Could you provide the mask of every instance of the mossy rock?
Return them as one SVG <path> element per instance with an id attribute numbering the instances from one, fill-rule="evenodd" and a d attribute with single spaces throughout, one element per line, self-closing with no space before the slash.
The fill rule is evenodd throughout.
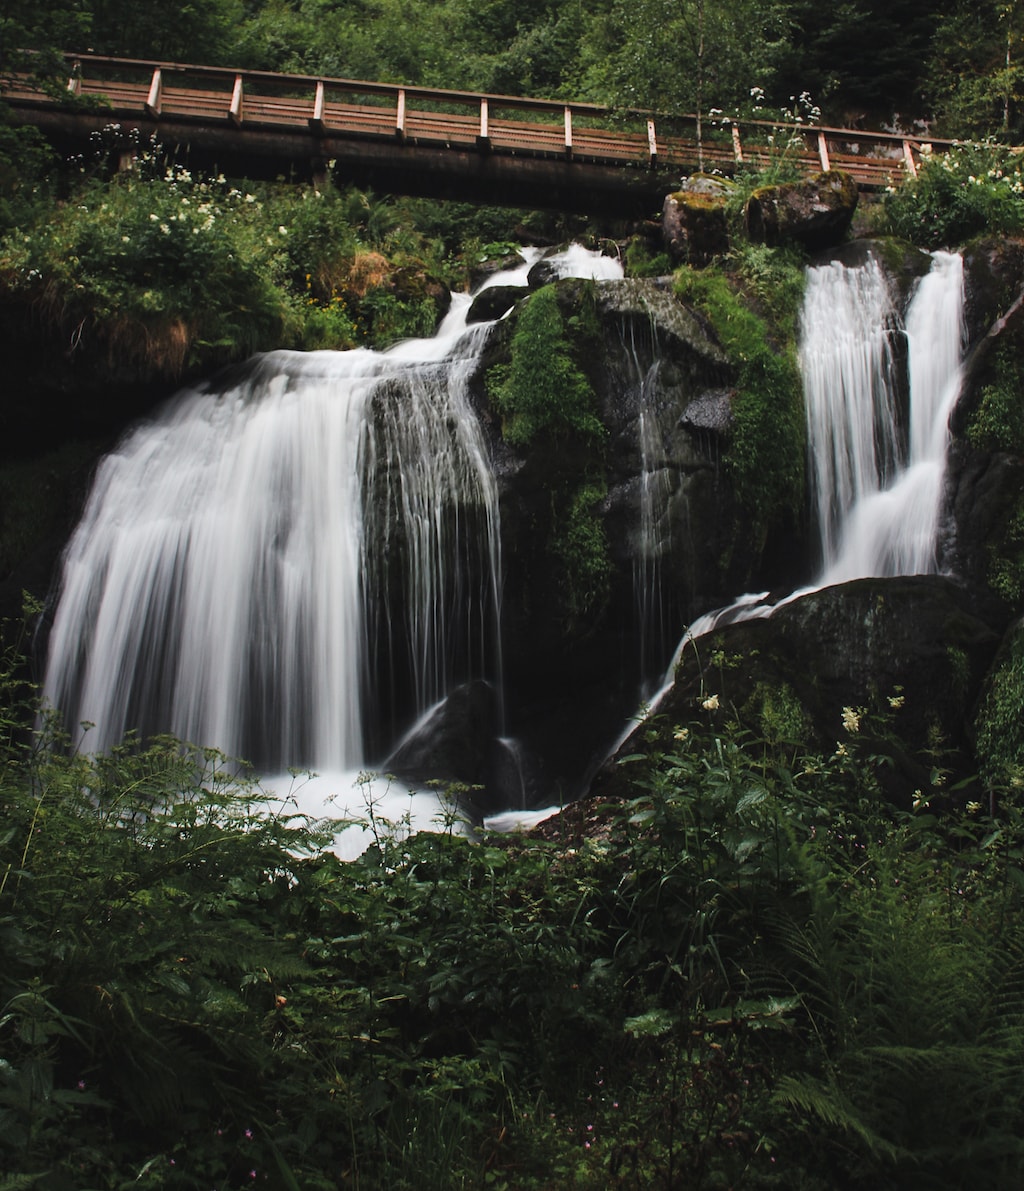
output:
<path id="1" fill-rule="evenodd" d="M 797 243 L 812 251 L 838 244 L 847 237 L 858 201 L 857 187 L 852 177 L 843 171 L 829 170 L 799 182 L 758 188 L 750 196 L 744 208 L 744 220 L 748 239 L 774 247 L 787 243 Z"/>
<path id="2" fill-rule="evenodd" d="M 662 239 L 665 247 L 674 262 L 703 265 L 727 252 L 729 247 L 727 208 L 734 184 L 722 178 L 699 174 L 686 179 L 679 191 L 669 194 L 664 201 L 662 217 Z"/>

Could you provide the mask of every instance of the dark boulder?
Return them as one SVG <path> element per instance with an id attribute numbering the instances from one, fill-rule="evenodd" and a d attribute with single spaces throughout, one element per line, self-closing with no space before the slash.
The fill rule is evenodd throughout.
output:
<path id="1" fill-rule="evenodd" d="M 498 722 L 498 697 L 493 685 L 481 679 L 457 688 L 422 717 L 406 735 L 382 766 L 382 771 L 412 783 L 421 782 L 427 779 L 473 785 L 486 781 L 492 741 Z"/>
<path id="2" fill-rule="evenodd" d="M 811 251 L 839 244 L 848 233 L 858 201 L 857 185 L 849 175 L 839 170 L 830 170 L 798 182 L 759 188 L 752 193 L 743 211 L 747 235 L 751 241 L 773 247 L 795 241 Z"/>
<path id="3" fill-rule="evenodd" d="M 529 286 L 508 286 L 494 285 L 479 291 L 473 300 L 467 315 L 467 323 L 471 324 L 496 320 L 503 316 L 522 298 L 530 292 Z"/>
<path id="4" fill-rule="evenodd" d="M 727 206 L 734 185 L 726 179 L 699 174 L 684 180 L 680 190 L 668 195 L 664 200 L 662 216 L 662 239 L 665 249 L 676 263 L 704 265 L 728 251 L 729 243 L 727 220 Z"/>
<path id="5" fill-rule="evenodd" d="M 843 709 L 854 710 L 862 740 L 871 737 L 875 754 L 887 758 L 878 775 L 891 798 L 905 804 L 936 765 L 963 776 L 975 772 L 969 738 L 969 721 L 999 644 L 1002 627 L 983 620 L 968 589 L 940 575 L 915 575 L 897 579 L 863 579 L 809 593 L 775 608 L 773 615 L 722 625 L 683 648 L 673 684 L 657 708 L 664 732 L 709 717 L 734 719 L 742 728 L 770 741 L 782 731 L 808 748 L 831 752 L 847 738 Z M 600 784 L 613 792 L 617 775 L 611 767 L 601 774 Z M 624 748 L 629 752 L 651 746 L 631 739 Z"/>
<path id="6" fill-rule="evenodd" d="M 683 648 L 672 686 L 656 709 L 665 731 L 710 717 L 733 720 L 762 740 L 781 734 L 806 741 L 809 748 L 832 753 L 847 737 L 843 709 L 854 711 L 861 739 L 871 738 L 874 754 L 887 760 L 878 773 L 892 800 L 907 804 L 915 791 L 930 781 L 932 766 L 963 776 L 974 773 L 968 732 L 973 710 L 1000 642 L 1001 631 L 980 618 L 968 589 L 941 576 L 866 579 L 815 591 L 776 608 L 770 616 L 722 625 Z M 609 768 L 599 780 L 610 791 L 616 787 L 616 774 Z M 650 746 L 633 738 L 624 747 L 627 752 Z"/>

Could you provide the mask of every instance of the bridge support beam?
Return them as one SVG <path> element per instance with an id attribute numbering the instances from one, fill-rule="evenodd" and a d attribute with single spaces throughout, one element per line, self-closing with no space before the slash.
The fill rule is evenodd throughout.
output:
<path id="1" fill-rule="evenodd" d="M 160 119 L 120 120 L 125 131 L 137 126 L 142 142 L 155 133 L 163 146 L 174 148 L 191 167 L 225 173 L 228 177 L 274 179 L 282 176 L 324 184 L 326 163 L 334 160 L 337 173 L 344 181 L 386 193 L 482 202 L 500 206 L 558 210 L 611 217 L 654 218 L 660 212 L 664 196 L 678 185 L 678 174 L 642 166 L 633 169 L 592 164 L 581 160 L 516 156 L 394 142 L 339 137 L 329 129 L 314 137 L 309 132 L 267 129 L 243 122 L 236 126 L 226 120 L 222 128 L 186 123 L 165 115 Z M 109 120 L 104 113 L 71 113 L 42 108 L 32 119 L 62 152 L 74 152 L 93 131 L 100 131 Z"/>

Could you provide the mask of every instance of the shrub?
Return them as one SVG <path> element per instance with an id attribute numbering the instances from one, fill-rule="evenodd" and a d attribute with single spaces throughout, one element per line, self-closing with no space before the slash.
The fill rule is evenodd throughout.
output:
<path id="1" fill-rule="evenodd" d="M 1024 227 L 1024 176 L 1019 155 L 996 146 L 964 145 L 924 162 L 917 177 L 888 192 L 885 198 L 885 210 L 891 232 L 897 236 L 927 249 L 952 248 L 979 234 L 1017 231 Z"/>

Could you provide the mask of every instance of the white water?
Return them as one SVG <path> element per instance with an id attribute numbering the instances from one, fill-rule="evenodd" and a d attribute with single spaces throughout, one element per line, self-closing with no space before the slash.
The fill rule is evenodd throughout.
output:
<path id="1" fill-rule="evenodd" d="M 908 434 L 909 449 L 899 458 L 895 431 L 886 430 L 888 437 L 876 453 L 873 471 L 867 465 L 868 452 L 862 448 L 855 455 L 869 479 L 836 519 L 840 527 L 834 544 L 822 534 L 824 565 L 817 587 L 864 577 L 933 573 L 937 570 L 936 541 L 948 441 L 948 421 L 959 392 L 966 333 L 963 315 L 963 262 L 958 254 L 936 253 L 931 271 L 921 279 L 907 312 L 905 331 L 907 345 L 910 410 Z M 808 400 L 808 431 L 816 475 L 820 469 L 821 414 L 814 417 Z M 876 427 L 887 426 L 892 399 L 880 394 L 873 403 Z M 805 344 L 814 331 L 828 330 L 824 318 L 806 331 Z M 805 383 L 810 391 L 812 371 L 805 365 Z M 819 509 L 829 493 L 819 491 Z M 852 442 L 846 446 L 851 457 L 855 454 Z M 887 461 L 897 456 L 895 470 Z"/>
<path id="2" fill-rule="evenodd" d="M 267 790 L 315 816 L 363 814 L 367 798 L 380 799 L 380 813 L 424 825 L 439 810 L 436 798 L 380 784 L 352 788 L 358 772 L 386 754 L 398 734 L 459 681 L 482 675 L 500 683 L 499 627 L 501 576 L 496 488 L 466 387 L 487 333 L 487 324 L 466 329 L 470 295 L 458 295 L 435 338 L 404 342 L 386 352 L 273 352 L 251 361 L 225 391 L 184 390 L 153 420 L 135 428 L 101 464 L 79 526 L 66 549 L 43 692 L 71 730 L 85 722 L 84 748 L 105 751 L 129 733 L 168 733 L 251 761 L 269 775 L 300 767 L 323 775 L 297 784 L 290 776 L 267 777 Z M 575 247 L 553 261 L 560 275 L 622 277 L 619 263 Z M 488 285 L 521 282 L 539 253 L 527 253 L 517 270 L 489 278 Z"/>
<path id="3" fill-rule="evenodd" d="M 724 624 L 770 616 L 777 608 L 824 587 L 861 578 L 934 573 L 938 568 L 936 545 L 951 414 L 960 390 L 966 338 L 962 257 L 939 251 L 913 294 L 902 331 L 906 339 L 909 427 L 901 434 L 896 408 L 896 369 L 891 337 L 901 332 L 891 292 L 882 270 L 873 259 L 857 269 L 834 263 L 809 269 L 801 323 L 799 358 L 804 384 L 808 442 L 808 465 L 822 564 L 815 582 L 771 603 L 766 592 L 745 594 L 728 607 L 702 615 L 687 629 L 651 708 L 669 691 L 678 662 L 688 643 Z"/>

